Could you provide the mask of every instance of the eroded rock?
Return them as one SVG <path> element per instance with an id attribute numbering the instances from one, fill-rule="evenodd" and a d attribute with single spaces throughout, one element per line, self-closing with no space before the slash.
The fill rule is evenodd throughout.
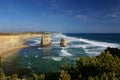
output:
<path id="1" fill-rule="evenodd" d="M 51 39 L 49 35 L 50 34 L 44 34 L 41 39 L 41 43 L 40 46 L 43 47 L 47 47 L 51 45 Z"/>
<path id="2" fill-rule="evenodd" d="M 62 47 L 66 47 L 67 46 L 67 42 L 65 38 L 62 38 L 60 42 L 60 46 Z"/>

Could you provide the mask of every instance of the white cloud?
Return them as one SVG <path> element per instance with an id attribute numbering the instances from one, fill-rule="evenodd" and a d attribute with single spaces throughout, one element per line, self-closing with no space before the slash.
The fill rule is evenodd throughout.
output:
<path id="1" fill-rule="evenodd" d="M 109 14 L 108 17 L 115 18 L 120 18 L 120 13 L 111 13 L 113 14 Z"/>
<path id="2" fill-rule="evenodd" d="M 86 19 L 87 17 L 88 16 L 84 15 L 79 14 L 75 16 L 75 18 L 82 19 Z"/>
<path id="3" fill-rule="evenodd" d="M 113 18 L 115 18 L 119 16 L 116 14 L 109 14 L 111 15 L 107 15 Z"/>

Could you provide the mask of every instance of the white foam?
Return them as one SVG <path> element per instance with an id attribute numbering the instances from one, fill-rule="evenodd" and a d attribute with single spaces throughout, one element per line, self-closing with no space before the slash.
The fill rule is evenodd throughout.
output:
<path id="1" fill-rule="evenodd" d="M 25 54 L 25 57 L 27 57 L 29 56 Z"/>
<path id="2" fill-rule="evenodd" d="M 99 54 L 101 52 L 97 51 L 96 51 L 92 49 L 84 49 L 85 53 L 92 54 Z"/>
<path id="3" fill-rule="evenodd" d="M 42 38 L 32 38 L 34 39 L 30 39 L 26 40 L 30 43 L 27 45 L 32 46 L 38 46 L 40 44 L 41 40 L 40 39 Z"/>
<path id="4" fill-rule="evenodd" d="M 87 54 L 96 56 L 102 53 L 100 52 L 106 49 L 104 48 L 106 47 L 100 47 L 96 48 L 88 49 L 90 48 L 86 49 L 88 48 L 84 48 L 85 53 L 87 53 Z"/>
<path id="5" fill-rule="evenodd" d="M 42 49 L 40 46 L 38 49 Z"/>
<path id="6" fill-rule="evenodd" d="M 63 49 L 62 48 L 60 55 L 58 56 L 70 56 L 68 57 L 72 56 L 72 54 L 67 52 L 67 50 Z"/>
<path id="7" fill-rule="evenodd" d="M 88 39 L 81 38 L 80 39 L 75 37 L 69 37 L 69 36 L 66 36 L 62 34 L 59 34 L 58 38 L 60 36 L 60 37 L 65 37 L 67 39 L 67 41 L 69 44 L 70 42 L 74 42 L 75 41 L 75 42 L 84 42 L 84 43 L 89 43 L 89 44 L 81 45 L 76 47 L 80 47 L 81 46 L 81 47 L 85 48 L 90 46 L 101 46 L 101 47 L 119 47 L 120 45 L 114 43 L 109 43 L 109 42 L 100 42 L 100 41 L 88 40 Z M 91 44 L 91 45 L 90 45 Z"/>
<path id="8" fill-rule="evenodd" d="M 79 40 L 83 42 L 91 44 L 95 46 L 108 47 L 117 47 L 120 46 L 114 43 L 102 42 L 90 40 L 81 38 Z"/>
<path id="9" fill-rule="evenodd" d="M 66 38 L 67 39 L 67 43 L 76 42 L 82 42 L 87 43 L 89 44 L 81 45 L 82 44 L 78 45 L 74 45 L 75 48 L 79 48 L 80 47 L 85 48 L 91 46 L 95 46 L 108 47 L 119 47 L 120 45 L 118 45 L 114 43 L 103 42 L 91 40 L 86 39 L 82 38 L 79 38 L 67 36 L 61 33 L 56 33 L 58 34 L 52 34 L 51 36 L 52 40 L 51 38 L 53 46 L 55 45 L 56 46 L 57 45 L 58 46 L 60 42 L 61 37 L 62 38 Z M 38 38 L 34 39 L 30 39 L 29 41 L 33 41 L 35 43 L 31 43 L 30 46 L 35 46 L 39 44 L 40 44 L 40 39 L 42 38 Z M 72 45 L 71 47 L 73 47 Z M 69 46 L 69 45 L 68 44 L 68 46 Z"/>
<path id="10" fill-rule="evenodd" d="M 62 57 L 58 57 L 52 56 L 46 56 L 41 58 L 46 59 L 51 59 L 55 61 L 61 61 L 62 59 Z"/>
<path id="11" fill-rule="evenodd" d="M 40 44 L 40 40 L 39 39 L 35 39 L 34 41 L 39 44 Z"/>
<path id="12" fill-rule="evenodd" d="M 80 44 L 76 45 L 72 44 L 74 45 L 68 46 L 68 48 L 87 48 L 92 46 L 94 45 L 88 44 Z"/>
<path id="13" fill-rule="evenodd" d="M 49 56 L 46 56 L 41 58 L 45 59 L 49 59 L 51 57 Z"/>
<path id="14" fill-rule="evenodd" d="M 80 42 L 79 39 L 80 38 L 70 37 L 66 37 L 66 38 L 68 42 L 68 43 L 75 42 Z"/>
<path id="15" fill-rule="evenodd" d="M 58 38 L 59 37 L 62 38 L 66 38 L 68 43 L 73 42 L 79 42 L 79 38 L 67 36 L 63 34 L 59 34 Z"/>
<path id="16" fill-rule="evenodd" d="M 38 55 L 36 55 L 35 58 L 38 58 Z"/>
<path id="17" fill-rule="evenodd" d="M 61 61 L 62 59 L 62 57 L 53 57 L 51 58 L 55 61 Z"/>
<path id="18" fill-rule="evenodd" d="M 60 51 L 59 57 L 49 57 L 51 56 L 47 57 L 43 57 L 45 60 L 45 58 L 50 59 L 57 61 L 59 61 L 63 58 L 61 57 L 70 56 L 68 57 L 73 56 L 70 52 L 67 51 L 68 48 L 84 48 L 82 49 L 86 52 L 85 53 L 89 54 L 93 54 L 97 55 L 98 54 L 102 51 L 107 47 L 117 47 L 118 48 L 119 47 L 120 49 L 120 45 L 113 43 L 98 41 L 97 41 L 81 38 L 67 36 L 61 33 L 57 34 L 59 33 L 50 35 L 51 36 L 51 40 L 53 45 L 52 44 L 52 48 L 62 48 L 61 53 Z M 67 40 L 68 45 L 67 46 L 66 48 L 60 47 L 60 44 L 59 46 L 61 38 L 66 38 Z M 41 38 L 34 38 L 36 39 L 31 39 L 31 46 L 35 46 L 40 44 L 40 42 Z M 39 47 L 38 49 L 43 49 Z M 75 45 L 74 43 L 75 41 Z"/>
<path id="19" fill-rule="evenodd" d="M 57 33 L 59 34 L 55 34 L 51 35 L 51 37 L 58 38 L 63 38 L 61 37 L 65 38 L 66 36 L 61 33 Z"/>
<path id="20" fill-rule="evenodd" d="M 29 65 L 31 65 L 30 61 L 28 64 Z"/>
<path id="21" fill-rule="evenodd" d="M 32 44 L 29 45 L 31 46 L 36 46 L 36 44 L 34 43 Z"/>
<path id="22" fill-rule="evenodd" d="M 31 67 L 30 66 L 26 67 L 30 69 Z"/>
<path id="23" fill-rule="evenodd" d="M 55 45 L 57 44 L 59 44 L 61 43 L 57 41 L 55 41 L 53 42 L 51 43 Z"/>

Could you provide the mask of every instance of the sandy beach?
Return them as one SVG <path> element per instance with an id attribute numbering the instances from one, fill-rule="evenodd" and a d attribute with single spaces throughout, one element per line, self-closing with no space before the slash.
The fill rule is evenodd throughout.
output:
<path id="1" fill-rule="evenodd" d="M 9 54 L 10 51 L 14 51 L 14 50 L 18 49 L 18 50 L 22 48 L 29 47 L 23 44 L 22 44 L 17 47 L 12 46 L 12 47 L 0 48 L 0 56 L 5 56 L 3 55 Z"/>

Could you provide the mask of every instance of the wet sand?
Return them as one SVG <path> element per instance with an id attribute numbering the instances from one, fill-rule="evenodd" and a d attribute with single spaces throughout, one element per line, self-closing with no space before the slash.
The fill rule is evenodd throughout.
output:
<path id="1" fill-rule="evenodd" d="M 0 56 L 3 56 L 8 54 L 12 52 L 13 51 L 14 53 L 14 50 L 20 50 L 22 48 L 29 47 L 27 46 L 22 44 L 18 47 L 14 47 L 12 46 L 4 48 L 0 48 Z"/>

